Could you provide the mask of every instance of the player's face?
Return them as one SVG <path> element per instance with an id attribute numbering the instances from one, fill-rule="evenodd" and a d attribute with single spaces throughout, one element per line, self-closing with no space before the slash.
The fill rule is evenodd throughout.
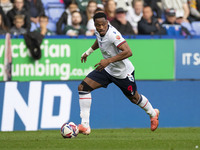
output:
<path id="1" fill-rule="evenodd" d="M 102 37 L 103 36 L 106 34 L 108 27 L 108 21 L 104 18 L 98 18 L 96 19 L 95 20 L 95 25 L 96 29 Z"/>

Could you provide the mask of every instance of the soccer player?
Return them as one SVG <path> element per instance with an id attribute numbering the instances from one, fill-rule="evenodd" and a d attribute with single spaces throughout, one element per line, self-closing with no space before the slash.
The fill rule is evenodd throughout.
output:
<path id="1" fill-rule="evenodd" d="M 157 129 L 159 123 L 158 119 L 159 115 L 159 110 L 153 108 L 151 104 L 145 96 L 138 93 L 134 77 L 134 67 L 130 61 L 129 61 L 128 57 L 132 56 L 132 52 L 129 46 L 126 41 L 116 29 L 108 23 L 107 18 L 105 14 L 101 12 L 95 14 L 93 18 L 95 25 L 96 29 L 95 34 L 97 39 L 91 47 L 87 51 L 83 53 L 81 59 L 81 63 L 86 62 L 88 56 L 97 49 L 100 48 L 100 49 L 104 58 L 100 62 L 95 65 L 96 69 L 89 73 L 86 77 L 81 83 L 78 87 L 79 95 L 80 111 L 81 123 L 78 127 L 80 132 L 86 135 L 90 134 L 91 130 L 89 123 L 90 112 L 91 102 L 92 100 L 91 95 L 91 91 L 102 87 L 106 88 L 112 82 L 117 85 L 131 102 L 141 107 L 150 116 L 151 124 L 151 130 L 153 131 Z"/>

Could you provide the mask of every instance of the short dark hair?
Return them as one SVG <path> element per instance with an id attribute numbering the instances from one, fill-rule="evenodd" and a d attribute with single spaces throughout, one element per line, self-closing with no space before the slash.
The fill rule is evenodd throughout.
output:
<path id="1" fill-rule="evenodd" d="M 77 10 L 73 11 L 71 14 L 72 16 L 74 13 L 78 13 L 81 15 L 80 11 L 77 11 Z M 82 17 L 82 16 L 81 17 Z"/>
<path id="2" fill-rule="evenodd" d="M 105 13 L 101 12 L 97 13 L 96 13 L 93 18 L 94 22 L 95 22 L 96 19 L 101 18 L 105 18 L 107 21 L 107 17 Z"/>
<path id="3" fill-rule="evenodd" d="M 146 4 L 144 4 L 143 9 L 149 7 L 151 8 L 152 11 L 152 7 L 150 5 Z"/>
<path id="4" fill-rule="evenodd" d="M 94 12 L 96 15 L 96 13 L 102 11 L 100 12 L 104 12 L 104 10 L 98 7 L 97 8 Z"/>
<path id="5" fill-rule="evenodd" d="M 43 14 L 39 16 L 39 19 L 43 18 L 47 18 L 45 19 L 49 20 L 49 17 L 44 14 Z"/>
<path id="6" fill-rule="evenodd" d="M 14 18 L 14 20 L 21 19 L 24 21 L 25 16 L 23 15 L 18 14 L 20 15 L 15 15 Z"/>

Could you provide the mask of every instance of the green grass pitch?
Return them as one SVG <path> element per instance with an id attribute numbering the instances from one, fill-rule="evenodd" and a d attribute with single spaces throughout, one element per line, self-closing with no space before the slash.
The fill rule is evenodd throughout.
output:
<path id="1" fill-rule="evenodd" d="M 26 149 L 39 150 L 43 149 L 62 150 L 123 150 L 200 150 L 200 128 L 160 128 L 153 132 L 146 128 L 144 129 L 136 129 L 94 129 L 89 136 L 79 134 L 78 137 L 71 139 L 64 139 L 60 134 L 60 130 L 48 130 L 27 132 L 23 131 L 7 132 L 0 132 L 0 150 L 11 150 L 9 149 L 18 150 Z"/>

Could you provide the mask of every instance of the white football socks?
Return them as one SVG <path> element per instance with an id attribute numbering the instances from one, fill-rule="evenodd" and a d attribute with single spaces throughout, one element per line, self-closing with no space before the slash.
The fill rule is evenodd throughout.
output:
<path id="1" fill-rule="evenodd" d="M 136 105 L 139 105 L 142 109 L 146 111 L 147 114 L 151 117 L 155 117 L 156 115 L 156 113 L 151 104 L 145 96 L 141 95 L 140 94 L 140 99 L 138 104 Z"/>
<path id="2" fill-rule="evenodd" d="M 89 127 L 89 125 L 90 111 L 92 99 L 91 97 L 91 93 L 89 92 L 83 91 L 79 91 L 79 96 L 80 112 L 80 116 L 82 120 L 81 119 L 81 123 L 84 127 L 88 128 L 86 127 Z"/>

